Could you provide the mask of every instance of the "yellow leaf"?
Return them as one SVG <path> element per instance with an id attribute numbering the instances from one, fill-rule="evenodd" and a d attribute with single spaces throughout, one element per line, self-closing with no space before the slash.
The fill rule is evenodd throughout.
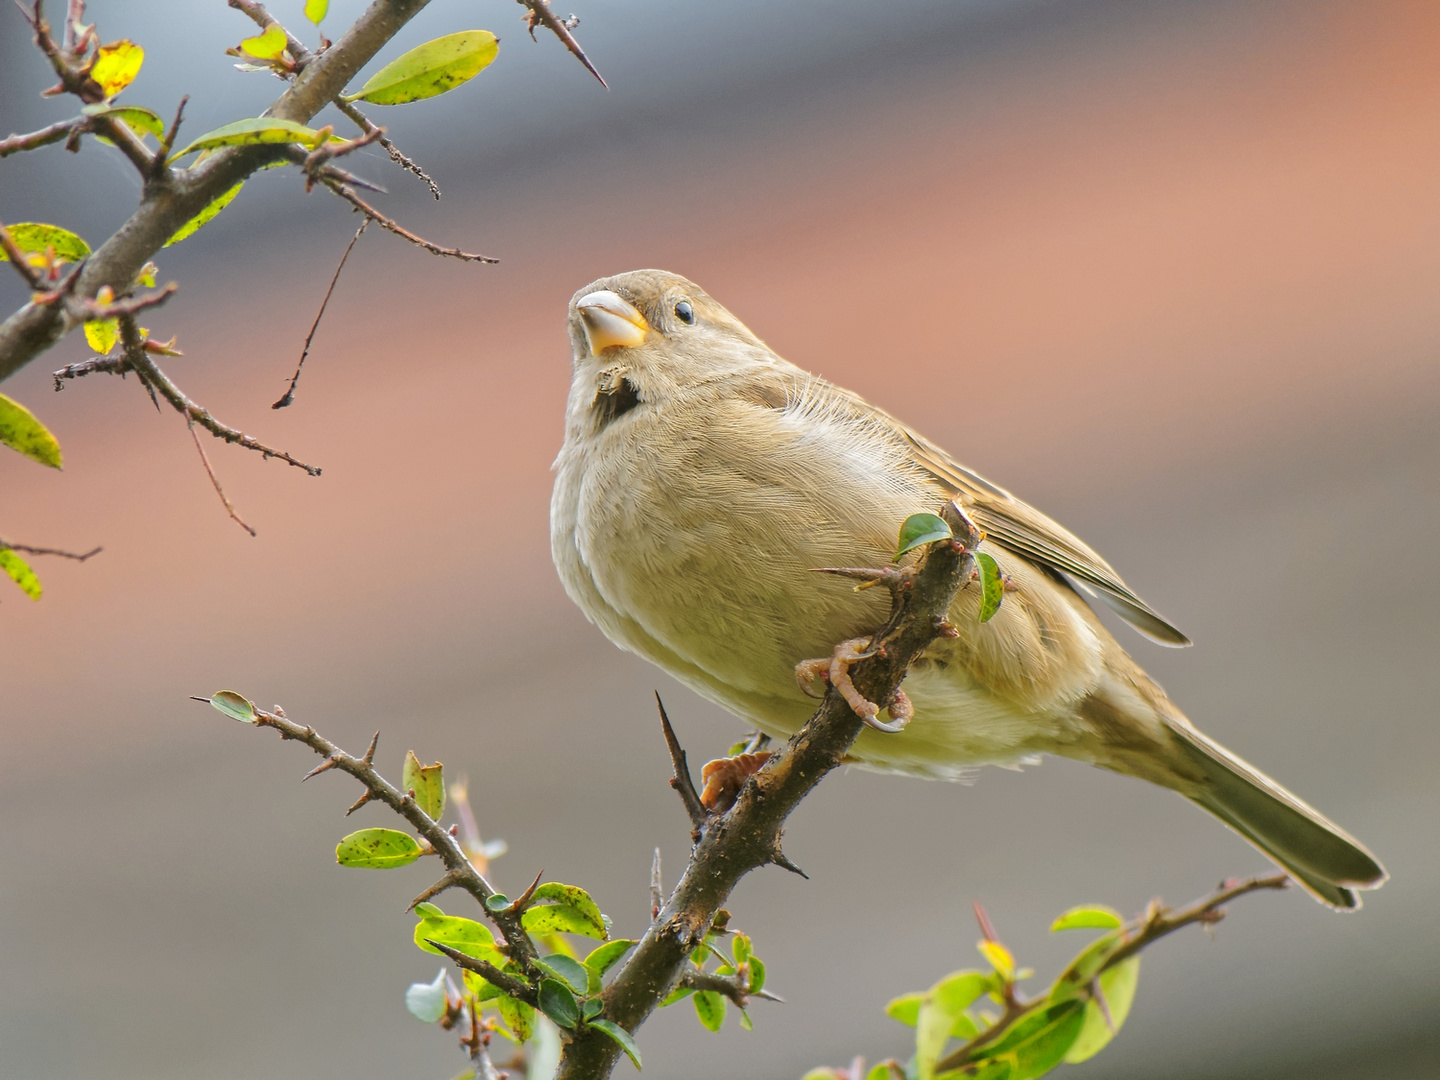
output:
<path id="1" fill-rule="evenodd" d="M 1005 946 L 997 941 L 981 940 L 977 945 L 978 950 L 1003 978 L 1008 980 L 1014 978 L 1015 966 L 1013 956 Z"/>
<path id="2" fill-rule="evenodd" d="M 0 549 L 0 568 L 29 596 L 34 600 L 40 599 L 42 588 L 36 576 L 23 558 L 11 549 Z"/>
<path id="3" fill-rule="evenodd" d="M 107 98 L 117 94 L 131 83 L 138 74 L 144 59 L 144 49 L 125 38 L 99 48 L 96 60 L 90 71 L 90 78 L 99 85 Z"/>
<path id="4" fill-rule="evenodd" d="M 184 240 L 206 224 L 221 212 L 239 193 L 244 184 L 243 179 L 206 206 L 202 211 L 180 228 L 163 246 L 167 247 Z"/>
<path id="5" fill-rule="evenodd" d="M 277 23 L 271 23 L 260 35 L 242 40 L 239 47 L 245 53 L 258 59 L 267 60 L 278 59 L 287 46 L 287 36 L 283 28 Z"/>
<path id="6" fill-rule="evenodd" d="M 53 435 L 26 407 L 0 393 L 0 440 L 22 454 L 40 463 L 57 469 L 62 467 L 62 454 L 58 442 Z"/>
<path id="7" fill-rule="evenodd" d="M 118 337 L 118 322 L 116 318 L 93 320 L 84 324 L 84 333 L 88 343 L 93 350 L 102 355 L 108 354 L 114 346 Z"/>
<path id="8" fill-rule="evenodd" d="M 20 251 L 28 254 L 35 253 L 38 259 L 32 257 L 29 261 L 34 265 L 45 266 L 44 252 L 48 248 L 53 250 L 56 262 L 77 262 L 90 254 L 91 249 L 82 238 L 70 231 L 50 224 L 35 222 L 22 222 L 8 226 L 7 230 Z M 8 255 L 0 248 L 0 261 L 8 261 Z"/>
<path id="9" fill-rule="evenodd" d="M 306 0 L 304 11 L 307 18 L 317 25 L 323 20 L 328 12 L 328 0 Z"/>

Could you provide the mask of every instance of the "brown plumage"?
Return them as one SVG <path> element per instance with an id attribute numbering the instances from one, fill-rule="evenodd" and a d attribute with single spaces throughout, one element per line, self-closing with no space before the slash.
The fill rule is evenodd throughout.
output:
<path id="1" fill-rule="evenodd" d="M 1171 788 L 1205 808 L 1266 853 L 1323 902 L 1342 909 L 1359 906 L 1353 889 L 1379 886 L 1386 872 L 1363 846 L 1287 791 L 1197 731 L 1095 617 L 1079 590 L 1101 599 L 1144 634 L 1167 645 L 1189 644 L 1184 635 L 1148 605 L 1083 541 L 863 399 L 785 362 L 699 287 L 677 275 L 647 269 L 600 280 L 579 291 L 569 307 L 574 371 L 552 505 L 552 551 L 566 591 L 613 642 L 660 665 L 678 679 L 772 735 L 786 737 L 806 721 L 814 708 L 795 680 L 795 665 L 878 628 L 889 601 L 810 568 L 885 565 L 903 519 L 955 499 L 987 534 L 985 545 L 1009 580 L 1004 602 L 992 620 L 980 624 L 978 589 L 961 590 L 949 615 L 960 636 L 937 642 L 905 679 L 915 718 L 900 734 L 863 730 L 851 753 L 866 768 L 951 779 L 982 763 L 1012 764 L 1045 752 L 1074 758 Z"/>

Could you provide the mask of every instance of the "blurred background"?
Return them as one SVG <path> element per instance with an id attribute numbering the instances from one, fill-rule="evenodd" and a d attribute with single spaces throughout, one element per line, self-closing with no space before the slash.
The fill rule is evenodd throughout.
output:
<path id="1" fill-rule="evenodd" d="M 536 873 L 588 886 L 625 936 L 643 931 L 653 847 L 673 883 L 687 846 L 650 695 L 660 689 L 694 760 L 719 755 L 743 727 L 603 639 L 565 599 L 549 562 L 546 508 L 568 377 L 565 302 L 599 275 L 656 265 L 693 277 L 790 360 L 858 390 L 1081 534 L 1198 644 L 1167 652 L 1122 629 L 1121 638 L 1201 727 L 1312 801 L 1375 849 L 1394 877 L 1356 916 L 1333 915 L 1298 893 L 1242 899 L 1217 932 L 1181 934 L 1148 953 L 1133 1019 L 1108 1051 L 1068 1075 L 1119 1080 L 1440 1076 L 1437 646 L 1440 642 L 1440 365 L 1440 7 L 1422 0 L 1109 0 L 724 3 L 577 0 L 580 39 L 613 88 L 607 93 L 550 37 L 527 41 L 514 3 L 432 4 L 380 58 L 446 32 L 484 26 L 504 39 L 495 65 L 446 98 L 373 114 L 445 190 L 440 203 L 375 149 L 350 162 L 393 192 L 379 203 L 423 235 L 501 258 L 493 268 L 436 259 L 372 228 L 350 258 L 290 409 L 273 412 L 354 220 L 341 203 L 282 169 L 256 177 L 214 224 L 156 260 L 181 293 L 147 323 L 186 351 L 168 371 L 218 417 L 325 469 L 319 479 L 212 441 L 206 449 L 254 539 L 226 518 L 178 415 L 155 411 L 136 382 L 95 375 L 53 394 L 48 371 L 89 355 L 77 334 L 4 385 L 54 429 L 67 455 L 63 474 L 0 454 L 0 532 L 18 542 L 105 551 L 84 565 L 37 559 L 43 602 L 0 588 L 0 1073 L 40 1078 L 450 1077 L 464 1064 L 449 1038 L 406 1014 L 402 991 L 437 968 L 411 945 L 406 903 L 434 874 L 342 871 L 332 858 L 340 834 L 390 820 L 374 808 L 342 820 L 356 786 L 333 773 L 299 786 L 309 755 L 186 699 L 231 686 L 357 750 L 380 728 L 380 764 L 396 775 L 406 748 L 469 777 L 483 832 L 510 842 L 492 877 L 513 894 Z M 754 1005 L 755 1032 L 705 1033 L 685 1006 L 659 1013 L 640 1033 L 648 1077 L 798 1076 L 811 1065 L 906 1054 L 911 1033 L 881 1015 L 886 999 L 977 961 L 969 903 L 983 901 L 1005 940 L 1046 979 L 1078 943 L 1046 934 L 1055 913 L 1088 900 L 1135 912 L 1154 894 L 1179 903 L 1266 862 L 1182 799 L 1133 781 L 1054 759 L 1021 774 L 987 769 L 966 787 L 852 773 L 831 777 L 792 819 L 786 850 L 811 876 L 755 873 L 729 904 L 788 1003 Z M 95 0 L 100 35 L 144 44 L 147 64 L 123 100 L 167 114 L 189 92 L 188 136 L 260 111 L 281 88 L 269 75 L 237 73 L 222 52 L 254 28 L 221 3 Z M 77 158 L 57 146 L 0 163 L 0 219 L 54 221 L 98 242 L 127 217 L 139 187 L 120 155 L 88 142 Z M 0 131 L 26 131 L 70 115 L 16 11 L 0 12 Z M 0 275 L 4 311 L 24 302 L 18 278 Z M 299 30 L 301 0 L 275 0 L 273 13 Z M 361 9 L 333 0 L 332 36 Z"/>

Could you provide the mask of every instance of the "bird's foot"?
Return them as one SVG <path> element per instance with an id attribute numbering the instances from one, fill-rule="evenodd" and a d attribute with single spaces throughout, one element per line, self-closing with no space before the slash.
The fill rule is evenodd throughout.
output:
<path id="1" fill-rule="evenodd" d="M 850 665 L 875 654 L 870 648 L 871 638 L 857 638 L 840 643 L 829 658 L 820 658 L 801 661 L 796 667 L 796 677 L 802 690 L 809 696 L 822 698 L 823 692 L 816 693 L 817 684 L 828 681 L 840 693 L 852 710 L 870 727 L 883 732 L 894 733 L 903 730 L 913 716 L 913 707 L 906 695 L 898 688 L 890 706 L 892 721 L 884 722 L 878 719 L 881 707 L 865 698 L 854 685 L 849 674 Z"/>
<path id="2" fill-rule="evenodd" d="M 701 769 L 702 790 L 699 798 L 703 806 L 712 813 L 723 813 L 733 805 L 746 780 L 761 768 L 771 755 L 769 751 L 754 753 L 744 753 L 708 762 Z"/>

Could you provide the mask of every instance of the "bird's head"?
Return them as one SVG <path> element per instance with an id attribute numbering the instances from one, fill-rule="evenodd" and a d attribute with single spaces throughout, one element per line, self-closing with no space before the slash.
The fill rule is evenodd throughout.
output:
<path id="1" fill-rule="evenodd" d="M 569 306 L 569 328 L 575 360 L 575 392 L 582 397 L 594 393 L 596 403 L 611 410 L 632 408 L 638 401 L 659 402 L 742 372 L 758 364 L 782 363 L 743 323 L 691 281 L 679 275 L 659 270 L 639 270 L 600 279 L 577 291 Z"/>

